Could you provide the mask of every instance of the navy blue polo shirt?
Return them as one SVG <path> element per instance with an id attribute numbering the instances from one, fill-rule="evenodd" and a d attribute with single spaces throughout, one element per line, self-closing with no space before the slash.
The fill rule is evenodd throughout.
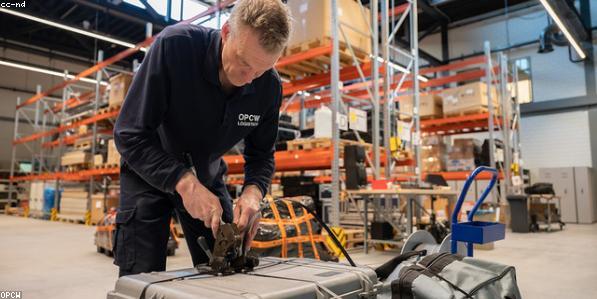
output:
<path id="1" fill-rule="evenodd" d="M 133 80 L 115 125 L 114 136 L 116 146 L 121 155 L 121 174 L 128 179 L 135 177 L 140 178 L 157 190 L 167 193 L 174 193 L 177 182 L 189 169 L 183 154 L 190 153 L 200 182 L 210 189 L 223 186 L 223 176 L 228 170 L 221 156 L 244 138 L 245 185 L 255 184 L 266 195 L 274 169 L 273 153 L 277 134 L 279 112 L 282 94 L 281 80 L 275 70 L 269 70 L 251 83 L 236 89 L 233 94 L 226 94 L 223 90 L 218 75 L 221 62 L 221 31 L 190 24 L 178 24 L 164 29 L 155 40 Z"/>

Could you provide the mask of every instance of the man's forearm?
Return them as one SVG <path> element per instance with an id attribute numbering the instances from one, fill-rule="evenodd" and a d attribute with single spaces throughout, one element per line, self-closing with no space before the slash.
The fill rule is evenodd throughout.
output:
<path id="1" fill-rule="evenodd" d="M 259 187 L 258 186 L 253 184 L 248 184 L 244 189 L 242 193 L 242 196 L 249 196 L 254 197 L 260 200 L 265 196 L 261 191 Z"/>

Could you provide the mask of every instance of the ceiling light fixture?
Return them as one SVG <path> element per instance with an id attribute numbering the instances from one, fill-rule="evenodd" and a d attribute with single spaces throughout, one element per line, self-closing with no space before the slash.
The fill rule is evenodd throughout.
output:
<path id="1" fill-rule="evenodd" d="M 4 8 L 0 8 L 0 12 L 6 13 L 15 16 L 23 18 L 40 23 L 65 30 L 69 31 L 90 37 L 108 42 L 130 48 L 134 48 L 137 46 L 135 44 L 127 42 L 113 38 L 74 27 L 43 19 L 41 18 L 26 14 L 13 10 L 6 9 Z M 145 52 L 148 50 L 145 48 L 140 48 L 141 51 Z"/>
<path id="2" fill-rule="evenodd" d="M 0 65 L 21 69 L 50 75 L 64 78 L 65 74 L 60 72 L 42 68 L 13 62 L 2 60 L 0 60 Z M 95 84 L 96 80 L 84 77 L 79 80 L 87 83 Z M 72 79 L 76 76 L 69 74 L 65 76 L 69 79 Z M 100 84 L 105 86 L 110 85 L 106 82 L 101 80 Z"/>
<path id="3" fill-rule="evenodd" d="M 558 15 L 555 11 L 547 1 L 548 0 L 539 0 L 544 7 L 550 16 L 555 22 L 558 26 L 577 53 L 581 59 L 585 59 L 586 55 L 580 45 L 573 37 L 568 29 L 564 24 Z"/>

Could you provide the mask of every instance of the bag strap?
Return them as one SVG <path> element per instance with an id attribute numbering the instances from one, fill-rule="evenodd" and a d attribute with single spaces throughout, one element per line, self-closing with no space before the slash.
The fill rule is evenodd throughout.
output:
<path id="1" fill-rule="evenodd" d="M 436 253 L 423 258 L 419 263 L 420 265 L 428 269 L 434 274 L 438 274 L 442 272 L 445 267 L 456 261 L 462 261 L 463 257 L 462 256 L 448 253 Z"/>
<path id="2" fill-rule="evenodd" d="M 413 251 L 402 254 L 398 256 L 383 264 L 375 269 L 376 274 L 379 279 L 382 280 L 386 279 L 394 270 L 401 263 L 415 256 L 423 256 L 426 254 L 426 250 L 419 251 Z"/>

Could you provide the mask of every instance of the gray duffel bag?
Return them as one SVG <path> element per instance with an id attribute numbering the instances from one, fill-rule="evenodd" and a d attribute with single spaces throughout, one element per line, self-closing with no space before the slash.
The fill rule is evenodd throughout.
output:
<path id="1" fill-rule="evenodd" d="M 506 299 L 520 299 L 521 295 L 517 285 L 516 276 L 514 267 L 448 253 L 437 253 L 422 257 L 426 252 L 408 252 L 397 257 L 376 269 L 377 277 L 384 281 L 382 289 L 378 298 L 390 299 L 451 299 L 468 298 L 483 299 L 487 298 Z"/>

